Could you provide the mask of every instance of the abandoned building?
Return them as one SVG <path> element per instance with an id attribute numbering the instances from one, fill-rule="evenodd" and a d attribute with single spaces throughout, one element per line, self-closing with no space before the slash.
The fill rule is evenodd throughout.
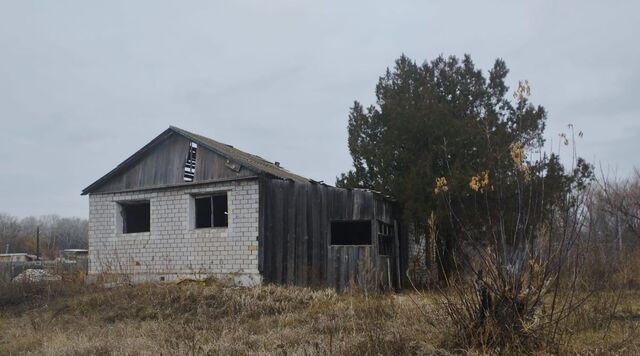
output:
<path id="1" fill-rule="evenodd" d="M 399 288 L 407 265 L 407 243 L 398 223 L 398 213 L 395 202 L 390 198 L 369 190 L 335 188 L 290 172 L 280 165 L 213 140 L 175 127 L 170 127 L 111 171 L 81 192 L 89 195 L 89 276 L 94 278 L 103 274 L 125 275 L 136 281 L 161 281 L 207 276 L 230 277 L 239 285 L 270 283 L 290 285 L 332 287 L 343 290 L 353 283 L 365 287 Z"/>
<path id="2" fill-rule="evenodd" d="M 33 261 L 37 259 L 36 255 L 32 255 L 25 253 L 3 253 L 5 254 L 0 254 L 0 262 L 24 262 Z"/>

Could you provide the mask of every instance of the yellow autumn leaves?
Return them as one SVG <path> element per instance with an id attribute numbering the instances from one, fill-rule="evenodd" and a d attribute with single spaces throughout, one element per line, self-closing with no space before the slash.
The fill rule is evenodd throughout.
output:
<path id="1" fill-rule="evenodd" d="M 490 171 L 486 170 L 481 172 L 477 175 L 472 177 L 470 182 L 469 183 L 469 187 L 476 192 L 484 192 L 485 189 L 489 187 L 489 172 Z"/>
<path id="2" fill-rule="evenodd" d="M 436 186 L 434 190 L 435 195 L 436 194 L 443 193 L 448 191 L 447 181 L 445 177 L 440 177 L 436 178 Z"/>
<path id="3" fill-rule="evenodd" d="M 469 183 L 470 188 L 475 191 L 483 192 L 485 189 L 490 188 L 492 189 L 489 182 L 489 170 L 481 171 L 478 175 L 472 177 Z M 436 194 L 444 193 L 448 192 L 449 188 L 448 189 L 447 181 L 445 177 L 436 177 L 434 192 Z"/>
<path id="4" fill-rule="evenodd" d="M 511 145 L 511 155 L 512 159 L 518 170 L 520 170 L 524 175 L 525 180 L 529 180 L 530 176 L 530 170 L 529 165 L 527 165 L 525 161 L 526 159 L 526 153 L 525 148 L 522 142 L 517 142 Z"/>
<path id="5" fill-rule="evenodd" d="M 526 162 L 527 157 L 524 144 L 521 142 L 516 142 L 511 145 L 510 151 L 511 157 L 518 170 L 523 172 L 525 179 L 528 180 L 530 176 L 530 170 L 529 166 Z M 487 190 L 493 190 L 493 187 L 490 183 L 489 174 L 489 170 L 483 170 L 476 175 L 472 176 L 468 186 L 475 192 L 483 192 Z M 445 176 L 441 177 L 437 177 L 435 183 L 434 194 L 446 193 L 449 190 Z"/>
<path id="6" fill-rule="evenodd" d="M 524 163 L 526 158 L 526 154 L 522 142 L 517 142 L 511 145 L 511 156 L 513 161 L 519 169 Z"/>

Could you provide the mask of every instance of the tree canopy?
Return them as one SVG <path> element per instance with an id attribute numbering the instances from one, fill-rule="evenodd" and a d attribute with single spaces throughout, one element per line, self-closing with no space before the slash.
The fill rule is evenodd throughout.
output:
<path id="1" fill-rule="evenodd" d="M 336 185 L 342 187 L 360 187 L 380 191 L 395 197 L 401 204 L 405 223 L 424 228 L 427 216 L 434 211 L 445 214 L 439 194 L 445 193 L 450 196 L 449 205 L 458 216 L 466 215 L 476 228 L 482 229 L 480 221 L 488 216 L 483 213 L 480 217 L 466 212 L 472 207 L 485 206 L 478 201 L 478 194 L 484 193 L 488 201 L 500 201 L 500 209 L 488 209 L 490 214 L 506 215 L 505 222 L 516 224 L 517 216 L 508 216 L 521 202 L 514 198 L 521 190 L 523 181 L 534 182 L 543 178 L 546 184 L 530 185 L 531 189 L 545 189 L 545 200 L 537 202 L 548 209 L 574 186 L 589 176 L 590 170 L 584 161 L 578 160 L 574 171 L 567 173 L 556 154 L 543 154 L 544 132 L 548 112 L 541 106 L 535 106 L 529 100 L 530 89 L 527 82 L 521 82 L 515 92 L 510 93 L 506 81 L 508 69 L 504 61 L 498 59 L 486 75 L 476 67 L 468 54 L 462 58 L 441 56 L 420 65 L 403 55 L 396 60 L 394 68 L 380 77 L 376 89 L 376 104 L 366 108 L 356 100 L 349 112 L 348 131 L 348 143 L 353 162 L 353 169 L 337 179 Z M 543 219 L 548 212 L 541 209 L 534 218 Z M 543 194 L 530 194 L 537 198 Z"/>

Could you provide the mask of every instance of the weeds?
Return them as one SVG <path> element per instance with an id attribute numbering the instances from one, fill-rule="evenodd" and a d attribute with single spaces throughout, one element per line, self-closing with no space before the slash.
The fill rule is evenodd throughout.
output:
<path id="1" fill-rule="evenodd" d="M 30 298 L 19 303 L 3 304 L 0 314 L 0 354 L 50 354 L 57 355 L 90 354 L 180 354 L 191 355 L 222 354 L 263 354 L 350 355 L 373 354 L 391 355 L 460 352 L 495 352 L 498 348 L 462 346 L 451 332 L 456 322 L 440 309 L 439 294 L 416 292 L 404 294 L 365 294 L 361 292 L 338 294 L 332 290 L 265 286 L 253 288 L 235 288 L 210 280 L 204 283 L 137 285 L 106 288 L 61 282 L 49 292 L 44 286 L 30 290 Z M 567 320 L 567 326 L 573 329 L 572 340 L 554 351 L 587 353 L 602 349 L 612 353 L 631 353 L 640 347 L 633 337 L 640 318 L 639 292 L 629 290 L 621 295 L 615 308 L 608 302 L 617 296 L 603 293 L 593 297 Z M 449 290 L 452 300 L 455 291 Z"/>
<path id="2" fill-rule="evenodd" d="M 44 296 L 4 307 L 5 313 L 0 318 L 0 349 L 13 353 L 34 353 L 71 354 L 77 350 L 90 353 L 101 352 L 109 354 L 246 354 L 250 353 L 303 354 L 390 354 L 424 353 L 433 349 L 435 342 L 426 337 L 437 333 L 425 330 L 422 318 L 416 319 L 412 314 L 416 311 L 392 294 L 373 294 L 353 293 L 340 295 L 331 290 L 264 286 L 253 288 L 233 288 L 210 280 L 207 284 L 195 283 L 123 286 L 112 288 L 103 288 L 95 286 L 65 286 L 74 293 L 57 293 L 48 299 L 46 305 L 35 300 L 44 300 Z"/>

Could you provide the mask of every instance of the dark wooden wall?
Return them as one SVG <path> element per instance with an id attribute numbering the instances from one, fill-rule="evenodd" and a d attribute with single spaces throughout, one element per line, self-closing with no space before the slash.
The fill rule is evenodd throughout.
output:
<path id="1" fill-rule="evenodd" d="M 379 287 L 375 284 L 388 285 L 388 273 L 391 273 L 393 286 L 398 286 L 394 257 L 378 256 L 377 235 L 377 220 L 393 225 L 395 219 L 394 204 L 369 191 L 340 189 L 319 184 L 303 184 L 280 180 L 263 178 L 260 185 L 260 269 L 266 282 L 288 285 L 334 287 L 341 291 L 346 289 L 352 282 L 366 288 Z M 331 246 L 331 220 L 370 220 L 372 224 L 372 244 L 355 246 Z"/>
<path id="2" fill-rule="evenodd" d="M 104 184 L 98 187 L 94 192 L 111 192 L 185 183 L 183 177 L 186 158 L 190 142 L 186 137 L 173 133 L 150 149 L 139 159 L 124 170 L 111 178 Z M 255 172 L 243 167 L 236 171 L 226 166 L 226 159 L 220 155 L 203 147 L 198 147 L 196 157 L 196 170 L 193 182 L 239 178 L 255 175 Z"/>

